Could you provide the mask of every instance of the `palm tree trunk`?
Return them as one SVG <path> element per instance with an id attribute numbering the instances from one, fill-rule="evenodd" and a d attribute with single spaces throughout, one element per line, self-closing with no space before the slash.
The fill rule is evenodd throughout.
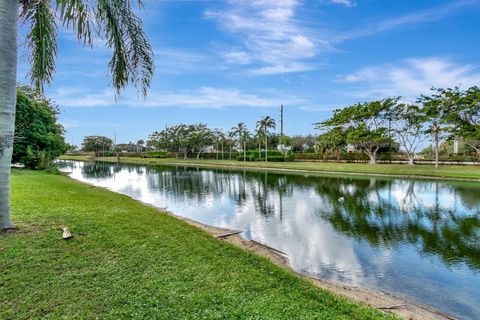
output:
<path id="1" fill-rule="evenodd" d="M 435 122 L 433 130 L 434 131 L 435 147 L 435 167 L 438 168 L 439 162 L 439 139 L 438 126 Z"/>
<path id="2" fill-rule="evenodd" d="M 266 144 L 265 149 L 265 161 L 268 162 L 268 138 L 266 134 L 265 136 L 265 146 Z"/>
<path id="3" fill-rule="evenodd" d="M 16 84 L 17 50 L 18 32 L 17 28 L 18 22 L 18 0 L 1 0 L 0 3 L 0 100 L 0 229 L 12 228 L 10 212 L 10 167 L 13 150 L 13 143 L 15 120 L 16 92 Z"/>
<path id="4" fill-rule="evenodd" d="M 243 143 L 244 149 L 244 163 L 246 160 L 246 142 L 244 139 Z"/>

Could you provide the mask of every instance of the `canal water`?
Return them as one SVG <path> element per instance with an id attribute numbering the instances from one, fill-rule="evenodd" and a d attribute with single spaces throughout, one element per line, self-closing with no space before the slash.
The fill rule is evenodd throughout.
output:
<path id="1" fill-rule="evenodd" d="M 331 175 L 286 173 L 221 169 L 211 169 L 177 166 L 151 166 L 89 162 L 59 161 L 58 166 L 75 179 L 106 188 L 185 217 L 210 225 L 243 231 L 242 236 L 263 243 L 286 253 L 292 266 L 296 271 L 328 280 L 391 293 L 463 319 L 480 319 L 480 183 Z"/>

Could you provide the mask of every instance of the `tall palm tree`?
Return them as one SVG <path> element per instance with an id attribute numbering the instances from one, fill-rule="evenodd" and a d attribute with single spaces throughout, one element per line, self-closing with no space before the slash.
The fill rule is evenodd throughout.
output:
<path id="1" fill-rule="evenodd" d="M 275 120 L 269 116 L 266 116 L 261 118 L 261 119 L 257 121 L 257 127 L 262 128 L 263 132 L 265 136 L 265 160 L 267 163 L 268 159 L 268 129 L 275 129 L 276 125 Z"/>
<path id="2" fill-rule="evenodd" d="M 219 129 L 218 133 L 218 137 L 220 141 L 221 147 L 221 157 L 223 161 L 224 159 L 224 145 L 226 141 L 226 136 L 223 130 Z"/>
<path id="3" fill-rule="evenodd" d="M 236 134 L 232 127 L 232 130 L 228 131 L 227 134 L 227 142 L 229 146 L 229 160 L 231 160 L 232 148 L 233 143 L 234 145 Z"/>
<path id="4" fill-rule="evenodd" d="M 246 160 L 246 139 L 248 135 L 248 130 L 246 126 L 243 122 L 241 122 L 237 124 L 237 126 L 232 128 L 232 130 L 239 139 L 239 144 L 241 147 L 243 142 L 244 163 Z"/>
<path id="5" fill-rule="evenodd" d="M 18 26 L 19 22 L 28 27 L 25 40 L 27 52 L 31 66 L 30 75 L 32 83 L 39 94 L 43 94 L 43 85 L 51 83 L 54 74 L 57 51 L 57 21 L 73 31 L 82 45 L 93 46 L 94 39 L 99 38 L 104 40 L 107 47 L 112 49 L 112 57 L 108 65 L 111 77 L 111 83 L 117 95 L 130 83 L 140 90 L 145 96 L 150 85 L 154 70 L 153 51 L 144 33 L 141 20 L 137 16 L 130 2 L 134 2 L 143 7 L 142 0 L 133 1 L 129 0 L 0 0 L 0 150 L 0 229 L 11 228 L 10 207 L 10 163 L 12 158 L 16 99 L 16 73 L 18 49 Z"/>
<path id="6" fill-rule="evenodd" d="M 258 141 L 258 147 L 259 157 L 261 160 L 261 146 L 265 136 L 264 129 L 262 125 L 257 120 L 256 129 L 256 137 Z"/>
<path id="7" fill-rule="evenodd" d="M 224 149 L 225 135 L 221 129 L 215 129 L 214 128 L 213 133 L 215 144 L 216 154 L 216 158 L 218 161 L 218 148 L 219 144 L 221 148 L 222 157 L 221 155 L 223 161 L 224 156 L 223 155 Z"/>

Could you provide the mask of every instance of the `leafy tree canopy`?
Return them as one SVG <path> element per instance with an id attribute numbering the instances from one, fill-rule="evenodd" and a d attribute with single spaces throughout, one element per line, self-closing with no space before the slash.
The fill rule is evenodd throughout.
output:
<path id="1" fill-rule="evenodd" d="M 376 100 L 364 103 L 360 103 L 340 109 L 335 110 L 331 118 L 316 124 L 317 128 L 330 133 L 329 137 L 337 136 L 342 132 L 345 139 L 345 143 L 353 145 L 369 156 L 371 163 L 375 163 L 377 158 L 377 153 L 380 148 L 392 142 L 392 140 L 389 135 L 390 116 L 390 112 L 398 103 L 399 98 L 388 98 L 383 100 Z"/>
<path id="2" fill-rule="evenodd" d="M 110 138 L 102 136 L 87 136 L 83 138 L 82 146 L 82 150 L 88 152 L 95 152 L 95 156 L 99 155 L 100 151 L 110 151 L 113 145 L 113 141 Z"/>
<path id="3" fill-rule="evenodd" d="M 444 116 L 443 120 L 448 126 L 447 130 L 450 135 L 450 138 L 460 138 L 464 140 L 466 144 L 475 149 L 478 154 L 480 154 L 480 88 L 475 86 L 463 91 L 459 90 L 458 88 L 450 89 L 438 89 L 448 112 Z"/>
<path id="4" fill-rule="evenodd" d="M 344 147 L 346 144 L 346 134 L 342 127 L 335 127 L 321 134 L 318 138 L 317 147 L 320 151 L 324 152 L 328 150 L 332 151 L 337 154 L 340 152 L 340 148 Z"/>
<path id="5" fill-rule="evenodd" d="M 13 159 L 13 163 L 20 163 L 29 168 L 44 169 L 52 166 L 53 160 L 68 150 L 64 137 L 64 128 L 57 121 L 58 110 L 52 101 L 36 94 L 33 89 L 27 86 L 22 86 L 17 88 L 17 99 Z"/>
<path id="6" fill-rule="evenodd" d="M 212 129 L 208 128 L 206 124 L 200 123 L 191 125 L 181 124 L 172 126 L 161 131 L 154 132 L 149 138 L 148 145 L 157 149 L 180 153 L 186 158 L 189 153 L 197 151 L 197 158 L 201 152 L 208 146 L 213 145 L 218 137 Z"/>

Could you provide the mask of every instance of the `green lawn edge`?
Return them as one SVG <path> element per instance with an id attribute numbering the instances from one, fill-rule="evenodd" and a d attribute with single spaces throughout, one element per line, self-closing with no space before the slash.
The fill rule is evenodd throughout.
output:
<path id="1" fill-rule="evenodd" d="M 480 182 L 480 166 L 468 165 L 442 165 L 438 168 L 432 165 L 382 164 L 372 165 L 368 164 L 348 163 L 297 162 L 244 162 L 233 160 L 206 160 L 186 159 L 188 160 L 169 158 L 163 159 L 124 157 L 105 157 L 71 156 L 67 155 L 59 158 L 65 160 L 77 160 L 84 161 L 93 160 L 111 162 L 117 162 L 118 160 L 122 163 L 161 165 L 192 165 L 214 167 L 227 167 L 236 168 L 259 169 L 283 170 L 290 171 L 311 172 L 364 175 L 376 175 L 388 177 L 408 177 L 428 179 L 463 180 Z"/>
<path id="2" fill-rule="evenodd" d="M 12 214 L 14 224 L 20 228 L 18 232 L 0 235 L 0 319 L 62 318 L 143 319 L 374 319 L 394 318 L 374 309 L 356 304 L 315 286 L 308 281 L 260 257 L 217 239 L 203 231 L 176 218 L 122 195 L 75 181 L 63 175 L 15 169 L 12 175 Z M 61 239 L 61 226 L 68 226 L 74 235 L 73 239 L 66 241 Z"/>

